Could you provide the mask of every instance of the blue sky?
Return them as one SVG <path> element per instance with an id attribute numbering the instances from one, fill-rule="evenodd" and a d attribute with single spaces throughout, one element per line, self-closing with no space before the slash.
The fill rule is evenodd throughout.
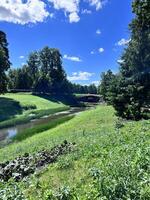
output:
<path id="1" fill-rule="evenodd" d="M 113 72 L 117 72 L 119 66 L 117 62 L 120 58 L 122 52 L 130 38 L 130 34 L 128 30 L 128 25 L 133 17 L 131 10 L 131 0 L 61 0 L 31 0 L 33 1 L 25 0 L 0 0 L 0 29 L 6 33 L 9 44 L 10 54 L 10 58 L 12 63 L 12 67 L 20 67 L 24 62 L 25 64 L 28 55 L 31 51 L 38 50 L 47 45 L 51 47 L 59 48 L 63 57 L 63 65 L 70 80 L 77 83 L 84 84 L 97 83 L 100 79 L 101 72 L 111 69 Z"/>

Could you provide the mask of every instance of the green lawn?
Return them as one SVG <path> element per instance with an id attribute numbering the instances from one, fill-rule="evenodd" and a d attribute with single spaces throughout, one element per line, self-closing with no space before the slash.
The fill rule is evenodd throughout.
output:
<path id="1" fill-rule="evenodd" d="M 69 109 L 69 107 L 60 102 L 50 98 L 45 98 L 33 95 L 29 93 L 19 93 L 15 94 L 9 93 L 11 94 L 0 95 L 0 128 L 6 127 L 9 126 L 16 124 L 27 122 L 32 119 L 38 118 L 44 115 L 56 113 L 55 112 L 63 111 Z"/>
<path id="2" fill-rule="evenodd" d="M 66 139 L 70 142 L 75 142 L 76 146 L 73 152 L 67 155 L 61 156 L 56 163 L 49 166 L 36 174 L 31 176 L 26 182 L 16 183 L 17 191 L 28 199 L 55 200 L 73 200 L 77 199 L 82 200 L 131 200 L 146 200 L 150 198 L 149 175 L 149 168 L 150 158 L 149 154 L 150 138 L 150 120 L 135 122 L 131 121 L 127 122 L 122 122 L 115 117 L 113 108 L 108 106 L 99 106 L 94 110 L 86 111 L 67 122 L 64 123 L 52 129 L 33 136 L 20 142 L 12 144 L 0 150 L 0 161 L 10 160 L 27 152 L 32 153 L 42 149 L 49 149 Z M 11 189 L 11 194 L 15 196 L 13 186 L 9 186 Z M 6 185 L 2 185 L 2 187 L 6 187 Z"/>

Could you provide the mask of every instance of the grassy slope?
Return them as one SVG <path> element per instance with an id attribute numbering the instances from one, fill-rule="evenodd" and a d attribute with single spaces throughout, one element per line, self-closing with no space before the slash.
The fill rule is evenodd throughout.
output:
<path id="1" fill-rule="evenodd" d="M 31 119 L 40 117 L 44 115 L 51 114 L 55 113 L 55 112 L 68 109 L 68 107 L 60 102 L 57 102 L 49 100 L 27 93 L 19 93 L 15 94 L 10 94 L 0 95 L 0 125 L 1 129 L 3 127 L 10 126 L 16 123 L 22 123 L 27 122 Z M 36 116 L 31 116 L 31 114 L 33 114 Z"/>
<path id="2" fill-rule="evenodd" d="M 65 186 L 70 186 L 69 195 L 77 195 L 81 200 L 108 199 L 114 200 L 125 199 L 140 199 L 147 200 L 150 194 L 148 183 L 149 176 L 148 174 L 149 160 L 149 153 L 148 155 L 150 140 L 150 121 L 130 122 L 126 122 L 125 126 L 120 129 L 116 129 L 115 126 L 116 117 L 114 115 L 114 110 L 110 107 L 102 106 L 92 111 L 87 111 L 67 122 L 53 129 L 34 136 L 19 143 L 8 146 L 0 151 L 0 160 L 2 161 L 11 159 L 26 152 L 35 152 L 43 148 L 50 148 L 57 144 L 61 143 L 65 139 L 77 143 L 76 150 L 70 154 L 62 157 L 54 165 L 49 165 L 48 169 L 36 176 L 34 175 L 31 179 L 31 183 L 22 184 L 21 188 L 29 199 L 41 199 L 54 199 L 46 197 L 51 195 L 51 191 L 58 191 L 58 188 Z M 63 194 L 63 190 L 58 192 Z M 75 192 L 71 191 L 73 187 Z"/>

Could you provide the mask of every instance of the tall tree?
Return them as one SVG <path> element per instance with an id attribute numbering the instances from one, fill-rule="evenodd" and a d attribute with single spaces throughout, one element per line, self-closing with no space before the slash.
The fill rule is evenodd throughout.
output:
<path id="1" fill-rule="evenodd" d="M 7 89 L 7 79 L 6 72 L 10 67 L 11 64 L 9 60 L 9 56 L 8 45 L 6 37 L 6 34 L 4 32 L 0 31 L 0 93 L 4 93 Z"/>
<path id="2" fill-rule="evenodd" d="M 58 49 L 48 48 L 50 47 L 46 47 L 42 49 L 40 53 L 41 71 L 42 76 L 45 76 L 47 80 L 48 78 L 50 82 L 49 86 L 50 84 L 49 92 L 54 93 L 64 93 L 66 88 L 64 86 L 66 83 L 66 75 L 62 66 L 62 58 L 60 53 Z"/>
<path id="3" fill-rule="evenodd" d="M 118 86 L 115 92 L 117 97 L 112 102 L 119 116 L 125 117 L 129 119 L 140 119 L 143 115 L 143 108 L 150 105 L 150 0 L 134 0 L 132 5 L 135 16 L 130 25 L 131 39 L 127 48 L 126 48 L 122 57 L 123 62 L 122 62 L 120 71 L 121 73 L 121 78 L 119 82 L 118 81 Z"/>
<path id="4" fill-rule="evenodd" d="M 32 83 L 32 87 L 33 87 L 38 77 L 40 68 L 40 64 L 39 53 L 37 51 L 33 51 L 35 52 L 30 53 L 27 61 L 28 69 L 29 72 L 31 77 Z"/>
<path id="5" fill-rule="evenodd" d="M 113 79 L 114 81 L 115 76 L 111 70 L 108 70 L 105 74 L 104 71 L 101 75 L 101 82 L 98 89 L 100 94 L 102 95 L 104 100 L 108 103 L 110 103 L 110 88 L 112 84 Z"/>

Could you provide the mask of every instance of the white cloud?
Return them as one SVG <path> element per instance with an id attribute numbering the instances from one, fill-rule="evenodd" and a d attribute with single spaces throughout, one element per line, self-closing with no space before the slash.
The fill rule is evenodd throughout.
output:
<path id="1" fill-rule="evenodd" d="M 103 53 L 104 52 L 104 48 L 100 48 L 98 49 L 99 53 Z"/>
<path id="2" fill-rule="evenodd" d="M 49 5 L 54 7 L 54 9 L 59 10 L 63 10 L 64 14 L 68 17 L 70 23 L 77 22 L 80 20 L 80 14 L 91 14 L 92 12 L 86 8 L 82 10 L 81 11 L 80 4 L 82 2 L 86 2 L 91 6 L 93 6 L 98 10 L 102 8 L 104 0 L 0 0 L 0 21 L 12 22 L 13 23 L 20 24 L 25 25 L 23 24 L 42 22 L 48 17 L 53 18 L 54 14 L 49 12 L 47 8 Z"/>
<path id="3" fill-rule="evenodd" d="M 125 61 L 121 59 L 120 59 L 116 61 L 118 62 L 117 63 L 121 64 Z"/>
<path id="4" fill-rule="evenodd" d="M 97 29 L 96 32 L 96 34 L 100 35 L 101 33 L 100 29 Z"/>
<path id="5" fill-rule="evenodd" d="M 49 16 L 51 18 L 55 18 L 55 17 L 54 13 L 50 13 Z"/>
<path id="6" fill-rule="evenodd" d="M 100 83 L 100 81 L 93 81 L 92 84 L 95 84 L 97 87 Z"/>
<path id="7" fill-rule="evenodd" d="M 87 3 L 91 6 L 95 6 L 95 7 L 97 11 L 102 8 L 103 4 L 104 4 L 104 0 L 48 0 L 49 2 L 53 4 L 54 8 L 58 10 L 63 10 L 65 14 L 69 19 L 69 21 L 70 23 L 77 22 L 80 20 L 80 15 L 79 17 L 80 9 L 80 3 L 83 2 L 89 2 Z M 81 14 L 89 14 L 93 13 L 89 10 L 85 8 L 85 9 L 81 11 Z"/>
<path id="8" fill-rule="evenodd" d="M 49 14 L 47 10 L 46 9 L 46 5 L 43 1 L 39 0 L 35 0 L 31 1 L 32 0 L 26 0 L 28 1 L 24 2 L 21 0 L 0 0 L 0 21 L 3 21 L 15 23 L 24 25 L 25 24 L 32 23 L 43 22 L 46 17 L 48 17 Z"/>
<path id="9" fill-rule="evenodd" d="M 96 53 L 93 51 L 90 52 L 92 55 Z"/>
<path id="10" fill-rule="evenodd" d="M 80 21 L 80 18 L 76 12 L 73 12 L 75 13 L 71 13 L 69 16 L 69 19 L 70 23 L 76 22 Z"/>
<path id="11" fill-rule="evenodd" d="M 92 11 L 87 9 L 84 9 L 80 12 L 83 14 L 92 14 Z"/>
<path id="12" fill-rule="evenodd" d="M 70 60 L 76 62 L 82 62 L 82 61 L 79 57 L 73 56 L 69 56 L 66 54 L 62 57 L 65 59 Z"/>
<path id="13" fill-rule="evenodd" d="M 96 10 L 100 10 L 101 9 L 103 5 L 103 1 L 101 0 L 88 0 L 88 1 L 91 6 L 95 6 L 96 8 Z"/>
<path id="14" fill-rule="evenodd" d="M 68 76 L 68 79 L 71 81 L 86 81 L 90 79 L 90 77 L 91 77 L 95 74 L 93 73 L 86 72 L 78 71 L 80 72 L 76 72 L 72 73 L 72 76 Z"/>
<path id="15" fill-rule="evenodd" d="M 131 40 L 132 39 L 125 39 L 123 38 L 117 42 L 116 45 L 119 46 L 123 46 L 128 44 Z"/>
<path id="16" fill-rule="evenodd" d="M 69 15 L 69 19 L 70 23 L 74 22 L 78 22 L 80 19 L 79 14 L 78 16 L 79 8 L 79 4 L 80 0 L 49 0 L 50 3 L 53 3 L 54 8 L 58 10 L 64 10 L 65 14 L 68 14 Z"/>
<path id="17" fill-rule="evenodd" d="M 21 59 L 24 59 L 26 57 L 22 55 L 18 57 Z"/>

